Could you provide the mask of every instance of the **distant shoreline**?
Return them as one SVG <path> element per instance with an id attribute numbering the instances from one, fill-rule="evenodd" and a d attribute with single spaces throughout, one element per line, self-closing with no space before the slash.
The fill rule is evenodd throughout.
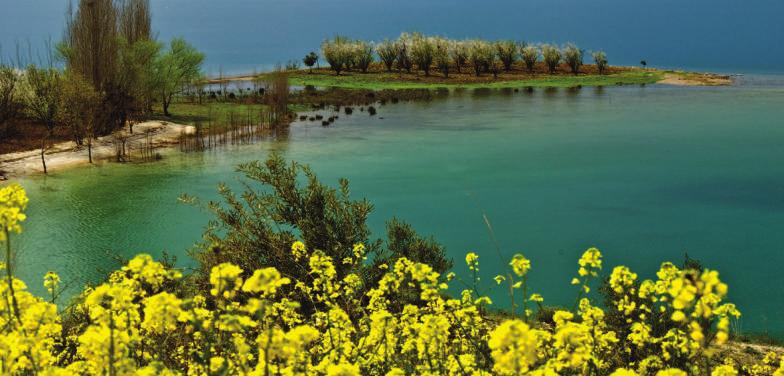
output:
<path id="1" fill-rule="evenodd" d="M 386 90 L 463 88 L 467 89 L 486 88 L 558 87 L 632 85 L 657 83 L 681 86 L 724 86 L 733 84 L 731 76 L 719 74 L 631 67 L 609 67 L 606 73 L 599 75 L 594 65 L 584 65 L 579 75 L 563 72 L 552 74 L 546 73 L 545 68 L 540 66 L 534 73 L 529 73 L 521 67 L 516 67 L 509 72 L 500 72 L 496 78 L 488 72 L 478 77 L 464 69 L 462 73 L 451 73 L 449 77 L 444 77 L 438 73 L 431 73 L 428 77 L 422 73 L 386 72 L 379 66 L 374 66 L 368 73 L 344 72 L 339 76 L 327 68 L 301 69 L 287 72 L 290 84 L 294 85 L 349 89 Z M 271 73 L 243 74 L 224 77 L 210 78 L 206 83 L 213 84 L 242 81 L 264 80 Z"/>

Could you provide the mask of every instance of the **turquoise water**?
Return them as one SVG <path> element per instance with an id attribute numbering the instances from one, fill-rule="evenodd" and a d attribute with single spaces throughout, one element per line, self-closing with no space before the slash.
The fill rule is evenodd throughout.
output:
<path id="1" fill-rule="evenodd" d="M 129 257 L 138 252 L 178 254 L 182 266 L 190 265 L 185 251 L 199 238 L 209 214 L 177 202 L 180 192 L 214 199 L 217 182 L 236 184 L 235 164 L 265 157 L 274 150 L 293 160 L 309 163 L 324 181 L 336 185 L 338 177 L 348 177 L 355 197 L 368 197 L 377 207 L 370 222 L 378 237 L 386 219 L 396 215 L 446 245 L 460 272 L 465 272 L 461 259 L 467 250 L 480 253 L 484 283 L 491 288 L 492 278 L 513 253 L 521 252 L 534 261 L 530 285 L 551 304 L 571 304 L 576 293 L 568 284 L 576 269 L 576 260 L 586 247 L 599 246 L 606 258 L 606 273 L 619 262 L 650 278 L 663 260 L 682 261 L 685 253 L 718 270 L 731 287 L 730 295 L 743 311 L 741 330 L 784 335 L 784 231 L 784 161 L 782 110 L 784 86 L 768 77 L 749 77 L 742 86 L 723 88 L 678 88 L 659 85 L 523 91 L 461 92 L 429 102 L 391 104 L 380 107 L 376 118 L 357 111 L 327 128 L 307 123 L 294 123 L 287 137 L 205 153 L 171 153 L 161 162 L 145 165 L 108 165 L 78 169 L 22 180 L 32 199 L 26 231 L 20 239 L 20 274 L 39 292 L 42 273 L 52 268 L 75 286 L 95 280 L 116 266 L 114 255 Z M 482 218 L 484 212 L 491 222 L 505 259 L 499 260 Z M 490 293 L 499 301 L 506 295 L 499 289 Z"/>

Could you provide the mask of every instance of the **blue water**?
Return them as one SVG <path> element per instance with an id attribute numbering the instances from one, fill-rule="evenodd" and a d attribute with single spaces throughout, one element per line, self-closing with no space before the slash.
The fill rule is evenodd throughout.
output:
<path id="1" fill-rule="evenodd" d="M 397 36 L 401 31 L 412 30 L 458 38 L 470 37 L 499 38 L 561 43 L 572 41 L 587 49 L 606 50 L 612 64 L 635 65 L 644 59 L 654 66 L 742 73 L 784 72 L 784 23 L 780 20 L 784 11 L 784 2 L 777 0 L 667 0 L 651 1 L 629 0 L 490 0 L 481 2 L 461 0 L 402 0 L 390 1 L 368 0 L 152 0 L 155 27 L 161 40 L 167 40 L 174 36 L 184 36 L 207 54 L 206 70 L 210 73 L 247 73 L 255 69 L 262 70 L 291 59 L 299 59 L 311 50 L 317 50 L 321 41 L 337 33 L 373 40 Z M 25 56 L 28 42 L 32 47 L 34 60 L 46 39 L 59 40 L 63 29 L 65 1 L 45 0 L 0 0 L 0 44 L 6 57 L 15 55 L 15 46 L 20 43 Z"/>

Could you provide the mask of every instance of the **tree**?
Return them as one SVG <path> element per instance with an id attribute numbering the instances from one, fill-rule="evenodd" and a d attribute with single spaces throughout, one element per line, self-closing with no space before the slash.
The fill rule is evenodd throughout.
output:
<path id="1" fill-rule="evenodd" d="M 20 79 L 19 74 L 15 68 L 4 65 L 0 65 L 0 136 L 4 136 L 9 130 L 9 124 L 16 116 L 18 112 L 22 107 L 22 100 L 20 97 L 18 88 Z"/>
<path id="2" fill-rule="evenodd" d="M 312 68 L 318 61 L 319 57 L 317 53 L 313 51 L 312 51 L 306 55 L 303 59 L 303 63 L 309 68 L 310 72 L 312 72 Z"/>
<path id="3" fill-rule="evenodd" d="M 322 55 L 329 65 L 331 69 L 335 71 L 337 76 L 339 76 L 341 72 L 348 67 L 351 63 L 350 61 L 352 57 L 348 39 L 346 37 L 336 36 L 331 40 L 327 40 L 323 42 L 321 47 L 322 51 Z"/>
<path id="4" fill-rule="evenodd" d="M 63 76 L 61 93 L 60 98 L 60 111 L 58 111 L 57 121 L 61 124 L 71 129 L 72 134 L 77 145 L 83 145 L 85 139 L 87 140 L 88 152 L 88 160 L 92 164 L 92 141 L 95 136 L 94 123 L 96 118 L 94 114 L 98 106 L 101 99 L 99 95 L 89 81 L 74 71 L 66 70 Z"/>
<path id="5" fill-rule="evenodd" d="M 31 64 L 25 71 L 25 80 L 26 86 L 24 91 L 25 99 L 25 109 L 28 116 L 39 122 L 45 127 L 45 131 L 42 137 L 41 144 L 41 159 L 44 173 L 48 173 L 46 164 L 45 155 L 48 139 L 51 135 L 56 125 L 56 119 L 60 102 L 61 79 L 60 72 L 54 68 L 39 68 Z"/>
<path id="6" fill-rule="evenodd" d="M 579 73 L 579 70 L 583 63 L 583 56 L 584 52 L 575 45 L 569 42 L 563 49 L 563 58 L 564 60 L 570 68 L 572 73 L 576 75 Z"/>
<path id="7" fill-rule="evenodd" d="M 399 38 L 397 44 L 398 49 L 396 62 L 397 60 L 398 69 L 403 70 L 410 74 L 413 67 L 413 63 L 411 57 L 412 36 L 407 33 L 402 33 Z"/>
<path id="8" fill-rule="evenodd" d="M 351 44 L 351 60 L 355 68 L 359 69 L 362 73 L 366 73 L 370 65 L 373 61 L 373 46 L 369 43 L 365 41 L 357 40 Z"/>
<path id="9" fill-rule="evenodd" d="M 466 62 L 468 58 L 469 52 L 469 47 L 467 43 L 463 41 L 450 41 L 449 46 L 449 53 L 458 73 L 461 73 L 461 68 Z"/>
<path id="10" fill-rule="evenodd" d="M 384 65 L 387 72 L 391 72 L 397 57 L 398 53 L 398 45 L 395 41 L 385 40 L 377 44 L 375 49 L 381 61 Z"/>
<path id="11" fill-rule="evenodd" d="M 161 55 L 155 60 L 153 72 L 156 88 L 163 107 L 164 115 L 170 116 L 168 109 L 172 101 L 174 95 L 182 92 L 186 86 L 201 78 L 201 67 L 204 60 L 204 55 L 189 44 L 183 38 L 176 38 L 171 41 L 168 51 Z"/>
<path id="12" fill-rule="evenodd" d="M 434 52 L 434 61 L 437 68 L 443 73 L 445 78 L 448 78 L 449 74 L 450 61 L 449 48 L 449 41 L 445 39 L 441 38 L 435 38 L 433 42 L 435 47 Z"/>
<path id="13" fill-rule="evenodd" d="M 425 76 L 429 76 L 430 68 L 433 62 L 435 48 L 432 39 L 418 33 L 413 35 L 411 42 L 411 58 L 418 68 L 424 72 Z"/>
<path id="14" fill-rule="evenodd" d="M 536 64 L 539 58 L 540 53 L 538 48 L 533 45 L 524 45 L 521 50 L 521 55 L 524 62 L 529 73 L 533 73 Z"/>
<path id="15" fill-rule="evenodd" d="M 471 63 L 474 69 L 476 76 L 480 76 L 483 71 L 489 71 L 491 65 L 495 59 L 495 53 L 491 44 L 485 41 L 479 40 L 473 40 L 470 44 L 468 59 Z"/>
<path id="16" fill-rule="evenodd" d="M 549 73 L 555 73 L 559 64 L 561 60 L 561 54 L 560 50 L 556 47 L 552 45 L 548 44 L 541 45 L 541 50 L 544 61 L 548 68 Z"/>
<path id="17" fill-rule="evenodd" d="M 608 61 L 606 55 L 603 51 L 596 51 L 592 53 L 592 56 L 596 65 L 599 74 L 603 74 L 605 71 L 608 65 Z"/>
<path id="18" fill-rule="evenodd" d="M 502 41 L 498 41 L 494 43 L 497 55 L 499 59 L 503 64 L 505 71 L 510 71 L 513 65 L 517 59 L 518 53 L 518 44 L 511 40 L 504 40 Z"/>

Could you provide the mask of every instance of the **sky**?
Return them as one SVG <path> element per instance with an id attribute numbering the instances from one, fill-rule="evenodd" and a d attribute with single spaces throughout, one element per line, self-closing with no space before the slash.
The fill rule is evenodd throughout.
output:
<path id="1" fill-rule="evenodd" d="M 784 23 L 780 19 L 784 11 L 784 0 L 658 0 L 648 1 L 626 0 L 489 0 L 481 2 L 457 0 L 284 0 L 151 0 L 153 11 L 153 26 L 160 41 L 166 41 L 176 36 L 184 37 L 207 54 L 206 70 L 215 73 L 219 70 L 236 73 L 265 69 L 291 59 L 299 59 L 311 50 L 317 50 L 321 41 L 336 34 L 372 40 L 395 37 L 402 31 L 417 31 L 457 38 L 481 37 L 491 39 L 512 39 L 532 42 L 575 43 L 589 51 L 605 50 L 612 64 L 634 65 L 645 59 L 652 66 L 744 73 L 784 72 Z M 62 34 L 66 0 L 0 0 L 0 46 L 5 57 L 14 56 L 18 44 L 25 53 L 32 48 L 34 59 L 48 40 L 58 40 Z"/>

